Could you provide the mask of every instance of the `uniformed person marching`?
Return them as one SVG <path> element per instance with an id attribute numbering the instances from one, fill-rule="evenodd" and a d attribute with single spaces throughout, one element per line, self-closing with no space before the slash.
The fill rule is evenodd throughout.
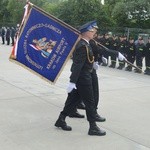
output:
<path id="1" fill-rule="evenodd" d="M 150 75 L 150 36 L 148 39 L 148 43 L 146 44 L 145 53 L 145 63 L 146 67 L 144 75 L 145 74 Z"/>
<path id="2" fill-rule="evenodd" d="M 60 114 L 58 119 L 55 124 L 56 127 L 60 127 L 64 130 L 71 131 L 72 129 L 71 127 L 66 124 L 65 118 L 74 110 L 77 105 L 77 104 L 81 97 L 86 107 L 86 111 L 87 119 L 89 123 L 89 129 L 88 133 L 89 135 L 93 135 L 102 136 L 106 134 L 106 132 L 100 129 L 97 125 L 95 121 L 96 112 L 95 108 L 95 104 L 93 90 L 92 82 L 92 78 L 91 74 L 93 70 L 93 66 L 94 58 L 91 46 L 90 46 L 89 42 L 94 36 L 97 31 L 96 29 L 92 27 L 91 22 L 80 27 L 81 36 L 82 38 L 81 39 L 76 46 L 75 50 L 73 54 L 73 63 L 71 69 L 70 84 L 69 82 L 68 89 L 68 96 L 63 110 Z"/>

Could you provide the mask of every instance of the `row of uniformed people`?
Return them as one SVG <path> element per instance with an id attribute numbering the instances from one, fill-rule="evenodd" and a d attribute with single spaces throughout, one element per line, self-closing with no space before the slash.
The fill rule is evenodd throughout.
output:
<path id="1" fill-rule="evenodd" d="M 128 41 L 126 36 L 120 36 L 119 38 L 116 36 L 114 36 L 110 38 L 108 34 L 103 35 L 105 36 L 98 36 L 98 42 L 105 46 L 106 47 L 110 49 L 119 51 L 121 53 L 126 57 L 128 61 L 132 63 L 136 62 L 136 66 L 142 69 L 143 65 L 143 59 L 145 56 L 145 63 L 146 67 L 145 74 L 150 74 L 150 61 L 149 63 L 150 57 L 150 38 L 148 39 L 148 43 L 144 44 L 144 41 L 142 37 L 139 37 L 138 40 L 134 41 L 134 40 L 131 36 Z M 111 65 L 108 67 L 115 68 L 116 66 L 116 62 L 117 60 L 115 56 L 110 55 L 109 54 L 106 50 L 103 56 L 109 60 L 109 55 L 110 57 L 111 61 Z M 125 66 L 125 63 L 121 61 L 119 61 L 119 64 L 118 69 L 122 70 Z M 125 70 L 130 71 L 132 71 L 132 67 L 129 65 L 128 65 Z M 109 64 L 107 63 L 108 64 L 103 64 L 103 66 L 107 66 Z M 135 69 L 135 72 L 140 73 L 139 71 Z"/>
<path id="2" fill-rule="evenodd" d="M 7 45 L 10 45 L 10 40 L 11 42 L 12 47 L 14 45 L 15 35 L 16 37 L 17 27 L 16 29 L 13 27 L 3 27 L 0 29 L 0 33 L 2 40 L 2 44 L 5 44 L 5 41 Z"/>

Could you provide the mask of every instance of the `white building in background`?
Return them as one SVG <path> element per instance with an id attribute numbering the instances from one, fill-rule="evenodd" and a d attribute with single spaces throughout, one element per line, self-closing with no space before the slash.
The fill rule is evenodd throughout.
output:
<path id="1" fill-rule="evenodd" d="M 101 2 L 104 6 L 104 0 L 101 0 Z"/>

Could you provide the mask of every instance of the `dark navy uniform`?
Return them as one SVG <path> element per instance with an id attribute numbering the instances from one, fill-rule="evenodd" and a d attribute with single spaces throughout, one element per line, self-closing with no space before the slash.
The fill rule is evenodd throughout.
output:
<path id="1" fill-rule="evenodd" d="M 90 46 L 87 42 L 82 39 L 77 45 L 73 55 L 73 63 L 71 69 L 71 73 L 72 71 L 70 78 L 70 82 L 75 83 L 77 87 L 77 90 L 73 90 L 72 92 L 68 94 L 68 97 L 63 110 L 61 113 L 64 115 L 68 116 L 75 108 L 80 100 L 80 96 L 83 101 L 86 107 L 87 120 L 90 121 L 95 121 L 95 107 L 93 91 L 92 80 L 93 63 L 94 61 L 93 54 L 92 50 Z"/>
<path id="2" fill-rule="evenodd" d="M 96 116 L 96 120 L 94 121 L 98 121 L 102 122 L 105 121 L 105 118 L 101 117 L 97 112 L 99 100 L 99 87 L 97 74 L 95 69 L 92 69 L 92 73 L 91 74 L 92 80 L 93 92 L 95 104 Z M 90 40 L 90 42 L 89 42 L 93 52 L 94 58 L 94 62 L 96 62 L 100 61 L 101 64 L 102 60 L 102 57 L 103 49 L 97 45 L 95 40 L 97 39 L 97 38 L 94 40 Z M 78 114 L 80 113 L 76 110 L 73 111 L 75 112 L 69 115 L 70 117 L 83 118 L 84 116 L 80 114 Z M 80 98 L 81 99 L 81 103 L 77 104 L 80 105 L 82 103 L 82 99 Z"/>
<path id="3" fill-rule="evenodd" d="M 124 55 L 126 51 L 126 42 L 123 38 L 123 37 L 122 35 L 120 42 L 119 42 L 117 50 L 122 54 Z M 122 70 L 125 66 L 125 62 L 123 61 L 119 61 L 119 66 L 120 67 L 116 68 Z"/>
<path id="4" fill-rule="evenodd" d="M 114 50 L 107 49 L 107 50 L 102 47 L 103 46 L 98 45 L 98 43 L 93 40 L 90 40 L 90 44 L 92 48 L 94 56 L 94 60 L 95 62 L 99 60 L 101 60 L 102 63 L 102 56 L 107 53 L 107 54 L 113 56 L 111 57 L 116 57 L 118 56 L 118 52 Z M 95 69 L 93 69 L 92 76 L 93 89 L 94 93 L 95 105 L 96 110 L 98 108 L 99 98 L 99 87 L 97 74 Z M 96 41 L 98 40 L 96 39 L 95 39 Z"/>
<path id="5" fill-rule="evenodd" d="M 133 64 L 135 60 L 135 53 L 136 49 L 135 45 L 134 40 L 133 38 L 130 38 L 127 48 L 126 55 L 127 53 L 127 60 Z M 132 66 L 130 65 L 128 65 L 125 70 L 128 71 L 132 71 Z"/>
<path id="6" fill-rule="evenodd" d="M 64 107 L 62 112 L 60 114 L 55 124 L 56 127 L 60 127 L 64 130 L 70 131 L 72 128 L 66 124 L 65 120 L 66 116 L 70 116 L 68 115 L 73 112 L 80 100 L 80 98 L 82 99 L 85 105 L 87 119 L 89 122 L 90 127 L 88 133 L 90 135 L 96 135 L 101 136 L 106 135 L 106 132 L 102 130 L 97 126 L 95 121 L 96 113 L 94 95 L 92 81 L 92 75 L 94 59 L 93 53 L 92 49 L 88 40 L 92 39 L 97 30 L 94 26 L 96 22 L 94 21 L 95 22 L 92 21 L 80 27 L 80 31 L 83 39 L 80 40 L 77 44 L 74 51 L 73 56 L 73 63 L 71 67 L 71 73 L 69 87 L 68 96 Z"/>
<path id="7" fill-rule="evenodd" d="M 99 97 L 99 88 L 98 77 L 95 69 L 93 69 L 92 74 L 92 83 L 94 96 L 95 104 L 95 109 L 98 109 Z M 92 48 L 94 57 L 94 61 L 97 62 L 99 61 L 100 64 L 102 61 L 102 55 L 103 49 L 97 46 L 96 42 L 94 40 L 90 40 L 90 44 Z M 96 110 L 96 114 L 98 114 L 97 112 Z M 105 120 L 104 118 L 101 120 Z"/>
<path id="8" fill-rule="evenodd" d="M 11 43 L 13 47 L 14 43 L 14 40 L 16 31 L 15 30 L 13 26 L 11 29 L 11 37 L 12 43 Z"/>
<path id="9" fill-rule="evenodd" d="M 109 49 L 110 49 L 110 41 L 108 33 L 107 35 L 106 33 L 102 44 Z M 106 51 L 104 51 L 103 55 L 107 60 L 108 62 L 109 55 L 110 54 Z M 107 64 L 109 63 L 105 64 L 104 63 L 101 65 L 105 66 L 109 65 Z"/>
<path id="10" fill-rule="evenodd" d="M 146 43 L 145 53 L 144 51 L 145 55 L 145 61 L 146 67 L 145 74 L 150 75 L 150 37 L 149 40 L 147 44 Z"/>
<path id="11" fill-rule="evenodd" d="M 2 44 L 5 44 L 5 31 L 4 27 L 2 27 L 1 32 L 2 40 Z"/>
<path id="12" fill-rule="evenodd" d="M 6 31 L 6 37 L 7 45 L 11 44 L 10 43 L 10 36 L 11 32 L 9 26 Z"/>
<path id="13" fill-rule="evenodd" d="M 114 36 L 111 41 L 110 45 L 110 49 L 115 50 L 117 50 L 118 46 L 118 39 Z M 108 67 L 115 68 L 116 64 L 116 56 L 111 54 L 111 65 Z"/>
<path id="14" fill-rule="evenodd" d="M 143 39 L 139 39 L 138 43 L 136 45 L 136 62 L 137 68 L 138 66 L 141 70 L 142 69 L 143 63 L 143 58 L 144 56 L 145 46 L 143 42 L 142 43 Z M 139 72 L 136 68 L 135 71 L 137 73 L 142 73 L 140 72 Z"/>

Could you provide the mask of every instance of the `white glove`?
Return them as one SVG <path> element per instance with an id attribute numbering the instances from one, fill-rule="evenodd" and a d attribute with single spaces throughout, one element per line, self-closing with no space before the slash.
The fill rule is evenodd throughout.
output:
<path id="1" fill-rule="evenodd" d="M 96 71 L 97 70 L 99 69 L 99 65 L 97 61 L 93 63 L 93 67 Z"/>
<path id="2" fill-rule="evenodd" d="M 104 64 L 107 64 L 107 59 L 104 57 L 102 57 L 102 60 Z"/>
<path id="3" fill-rule="evenodd" d="M 120 61 L 126 60 L 126 59 L 119 51 L 118 58 Z"/>
<path id="4" fill-rule="evenodd" d="M 67 93 L 70 93 L 73 89 L 77 89 L 76 86 L 76 84 L 71 82 L 69 82 L 69 84 L 67 88 Z"/>

